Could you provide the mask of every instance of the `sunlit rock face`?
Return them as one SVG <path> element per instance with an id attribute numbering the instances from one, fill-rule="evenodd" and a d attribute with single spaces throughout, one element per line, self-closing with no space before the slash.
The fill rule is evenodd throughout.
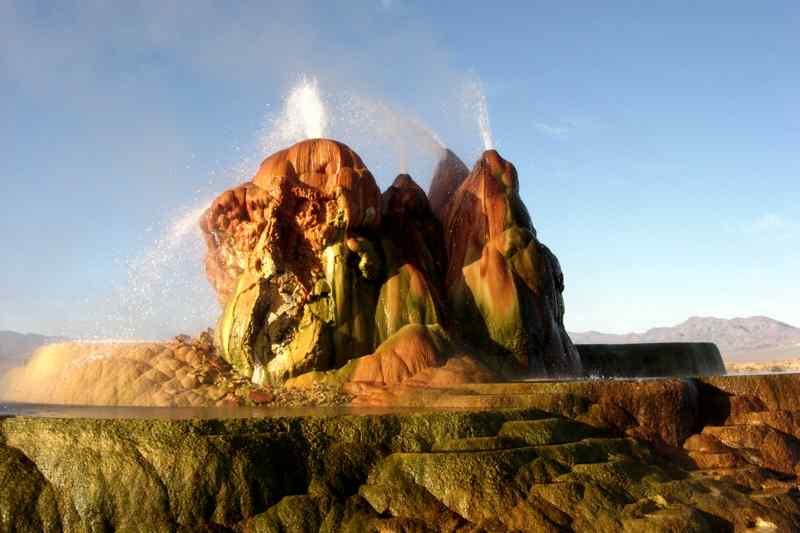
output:
<path id="1" fill-rule="evenodd" d="M 272 155 L 263 161 L 258 172 L 251 181 L 221 194 L 202 217 L 201 224 L 209 249 L 206 260 L 207 274 L 223 305 L 235 293 L 238 277 L 246 271 L 270 274 L 276 263 L 287 264 L 299 283 L 308 291 L 323 270 L 322 253 L 333 242 L 344 242 L 345 232 L 378 227 L 380 215 L 380 192 L 372 176 L 356 153 L 343 144 L 328 139 L 317 139 L 302 142 Z"/>
<path id="2" fill-rule="evenodd" d="M 580 359 L 563 326 L 563 275 L 558 261 L 549 249 L 538 241 L 528 212 L 519 195 L 519 185 L 515 167 L 493 150 L 485 152 L 449 201 L 444 231 L 448 262 L 445 285 L 452 314 L 464 336 L 483 352 L 486 363 L 508 375 L 575 375 L 581 371 Z"/>

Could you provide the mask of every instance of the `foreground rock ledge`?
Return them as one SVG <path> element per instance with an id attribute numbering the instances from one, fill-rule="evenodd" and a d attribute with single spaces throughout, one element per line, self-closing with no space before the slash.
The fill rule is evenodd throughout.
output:
<path id="1" fill-rule="evenodd" d="M 393 391 L 394 404 L 460 406 L 464 409 L 390 409 L 381 414 L 333 414 L 322 410 L 317 415 L 232 419 L 60 419 L 8 417 L 0 421 L 0 531 L 631 531 L 797 531 L 800 527 L 800 494 L 796 488 L 800 447 L 800 374 L 689 379 L 483 384 L 424 391 Z M 355 400 L 377 405 L 379 399 L 389 402 L 388 392 L 364 391 Z"/>

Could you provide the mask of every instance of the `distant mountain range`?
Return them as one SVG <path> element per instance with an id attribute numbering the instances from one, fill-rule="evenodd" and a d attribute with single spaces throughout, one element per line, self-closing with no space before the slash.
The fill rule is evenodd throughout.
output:
<path id="1" fill-rule="evenodd" d="M 0 374 L 12 368 L 22 366 L 37 348 L 43 345 L 55 342 L 66 340 L 65 338 L 57 337 L 52 337 L 35 334 L 26 334 L 10 331 L 0 331 Z"/>
<path id="2" fill-rule="evenodd" d="M 66 339 L 58 337 L 51 337 L 35 334 L 26 334 L 10 331 L 0 331 L 0 359 L 26 359 L 39 347 L 49 343 L 61 341 Z"/>
<path id="3" fill-rule="evenodd" d="M 664 342 L 714 342 L 719 348 L 724 358 L 728 360 L 745 361 L 758 361 L 800 358 L 800 328 L 763 316 L 745 318 L 723 319 L 711 317 L 692 317 L 682 323 L 672 327 L 659 327 L 650 329 L 643 333 L 611 334 L 593 331 L 569 333 L 575 344 L 618 344 Z"/>
<path id="4" fill-rule="evenodd" d="M 800 358 L 800 328 L 763 316 L 745 318 L 723 319 L 711 317 L 692 317 L 677 326 L 652 328 L 642 333 L 612 334 L 593 331 L 568 333 L 575 344 L 619 344 L 665 342 L 714 342 L 719 348 L 724 358 L 733 361 L 764 361 Z M 22 363 L 39 347 L 46 344 L 66 340 L 60 337 L 52 337 L 36 334 L 25 334 L 9 331 L 0 331 L 0 367 L 16 366 Z"/>

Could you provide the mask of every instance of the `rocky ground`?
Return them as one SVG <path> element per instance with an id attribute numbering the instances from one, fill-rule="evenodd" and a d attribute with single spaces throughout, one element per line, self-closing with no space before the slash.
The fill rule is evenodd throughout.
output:
<path id="1" fill-rule="evenodd" d="M 755 374 L 759 373 L 790 372 L 800 372 L 800 359 L 794 358 L 790 359 L 765 361 L 725 361 L 725 368 L 728 373 L 746 373 Z"/>
<path id="2" fill-rule="evenodd" d="M 710 377 L 709 378 L 481 384 L 438 389 L 363 387 L 353 390 L 355 404 L 418 407 L 382 415 L 339 415 L 223 420 L 102 420 L 11 417 L 0 420 L 0 530 L 5 531 L 454 531 L 800 531 L 800 494 L 797 475 L 800 458 L 800 375 Z"/>

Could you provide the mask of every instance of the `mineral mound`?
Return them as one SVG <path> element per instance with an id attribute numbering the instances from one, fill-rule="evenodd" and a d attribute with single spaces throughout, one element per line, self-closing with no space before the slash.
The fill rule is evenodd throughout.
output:
<path id="1" fill-rule="evenodd" d="M 578 375 L 581 369 L 580 358 L 564 328 L 563 275 L 557 259 L 548 248 L 539 242 L 529 214 L 519 195 L 519 187 L 516 168 L 491 149 L 484 154 L 450 200 L 445 223 L 445 236 L 448 264 L 445 282 L 448 298 L 455 318 L 466 325 L 463 330 L 473 344 L 481 349 L 493 367 L 515 375 Z"/>
<path id="2" fill-rule="evenodd" d="M 472 358 L 462 372 L 449 373 L 452 379 L 474 379 L 476 362 L 485 368 L 479 375 L 507 376 L 573 374 L 581 371 L 579 358 L 563 327 L 563 277 L 555 256 L 538 241 L 526 209 L 519 196 L 516 169 L 493 151 L 485 152 L 470 174 L 456 155 L 447 149 L 433 180 L 430 200 L 410 176 L 402 173 L 382 195 L 361 158 L 351 148 L 332 140 L 313 138 L 267 157 L 252 180 L 220 195 L 202 217 L 201 224 L 208 247 L 205 269 L 224 309 L 215 331 L 219 354 L 239 372 L 259 384 L 277 384 L 313 371 L 303 381 L 332 378 L 318 373 L 348 367 L 334 375 L 347 382 L 364 375 L 403 380 L 425 367 L 444 367 L 454 356 Z M 420 346 L 421 339 L 437 339 L 432 357 L 423 357 L 412 348 Z M 376 364 L 394 368 L 386 372 L 374 369 Z"/>

